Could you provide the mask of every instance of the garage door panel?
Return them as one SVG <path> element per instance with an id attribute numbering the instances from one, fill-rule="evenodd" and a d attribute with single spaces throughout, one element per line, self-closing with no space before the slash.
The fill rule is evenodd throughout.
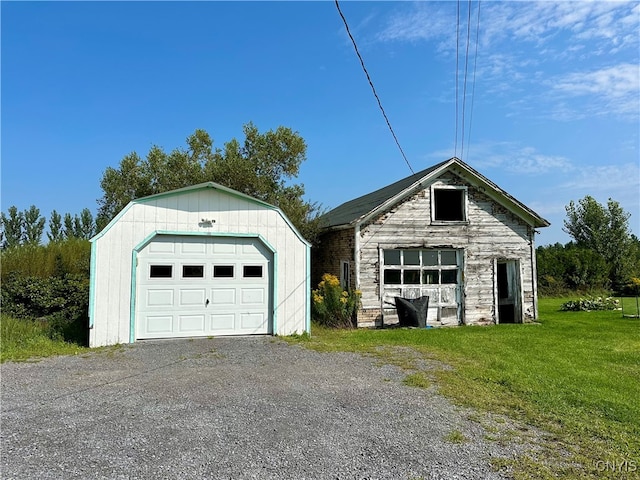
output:
<path id="1" fill-rule="evenodd" d="M 159 242 L 154 242 L 149 245 L 148 248 L 150 254 L 175 254 L 175 245 L 172 241 L 171 243 L 167 242 L 157 241 Z"/>
<path id="2" fill-rule="evenodd" d="M 169 333 L 173 333 L 173 315 L 154 316 L 148 315 L 144 318 L 145 330 L 152 334 Z"/>
<path id="3" fill-rule="evenodd" d="M 236 302 L 236 288 L 229 288 L 225 289 L 221 288 L 216 288 L 211 291 L 211 305 L 234 305 Z"/>
<path id="4" fill-rule="evenodd" d="M 185 242 L 180 245 L 180 249 L 183 255 L 191 254 L 202 255 L 206 254 L 206 244 L 199 242 Z"/>
<path id="5" fill-rule="evenodd" d="M 265 334 L 270 333 L 272 304 L 271 287 L 273 254 L 256 238 L 167 236 L 155 238 L 138 254 L 136 306 L 136 338 L 165 338 L 195 336 Z"/>
<path id="6" fill-rule="evenodd" d="M 242 329 L 248 329 L 255 330 L 260 329 L 264 326 L 265 322 L 265 315 L 262 313 L 244 313 L 240 315 L 240 323 Z"/>
<path id="7" fill-rule="evenodd" d="M 213 254 L 231 254 L 236 255 L 236 247 L 235 243 L 219 242 L 215 242 L 212 247 Z"/>
<path id="8" fill-rule="evenodd" d="M 229 313 L 222 314 L 214 314 L 210 315 L 211 321 L 211 330 L 214 332 L 227 331 L 225 330 L 231 331 L 235 330 L 235 314 Z"/>
<path id="9" fill-rule="evenodd" d="M 146 306 L 151 307 L 172 306 L 174 302 L 174 289 L 154 289 L 152 290 L 147 290 L 146 299 Z"/>
<path id="10" fill-rule="evenodd" d="M 204 306 L 206 301 L 206 290 L 203 288 L 199 289 L 180 289 L 180 306 Z"/>
<path id="11" fill-rule="evenodd" d="M 244 305 L 258 304 L 259 305 L 264 303 L 265 299 L 266 293 L 264 288 L 241 288 L 241 304 Z"/>
<path id="12" fill-rule="evenodd" d="M 179 315 L 178 329 L 180 333 L 196 333 L 205 331 L 205 317 L 204 313 L 199 315 Z"/>

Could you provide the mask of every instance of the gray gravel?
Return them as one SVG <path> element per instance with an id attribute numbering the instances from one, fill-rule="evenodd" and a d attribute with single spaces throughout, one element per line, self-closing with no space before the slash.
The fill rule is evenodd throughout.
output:
<path id="1" fill-rule="evenodd" d="M 34 363 L 6 363 L 2 365 L 1 478 L 6 479 L 59 479 L 82 478 L 127 479 L 196 479 L 487 479 L 508 478 L 508 472 L 494 472 L 489 464 L 492 457 L 512 457 L 525 447 L 488 440 L 482 424 L 469 420 L 469 412 L 453 406 L 433 389 L 412 388 L 401 384 L 406 373 L 392 366 L 380 366 L 370 358 L 344 353 L 319 353 L 269 337 L 228 337 L 145 342 L 80 356 L 50 358 Z M 467 440 L 458 444 L 447 440 L 455 430 L 461 432 Z"/>

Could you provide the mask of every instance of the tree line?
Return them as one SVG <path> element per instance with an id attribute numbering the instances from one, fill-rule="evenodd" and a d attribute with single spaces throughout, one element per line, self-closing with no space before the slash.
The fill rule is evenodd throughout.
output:
<path id="1" fill-rule="evenodd" d="M 538 284 L 541 294 L 561 294 L 570 291 L 613 291 L 619 293 L 631 292 L 632 278 L 640 278 L 640 240 L 630 232 L 628 221 L 630 216 L 616 201 L 609 199 L 606 205 L 602 205 L 589 195 L 577 202 L 571 201 L 566 207 L 567 217 L 564 221 L 564 230 L 573 240 L 568 243 L 537 247 Z"/>
<path id="2" fill-rule="evenodd" d="M 0 232 L 0 245 L 3 249 L 7 249 L 23 245 L 35 246 L 42 244 L 46 221 L 36 206 L 32 205 L 28 210 L 20 211 L 14 206 L 9 207 L 7 213 L 0 213 L 0 223 L 2 228 Z M 56 210 L 52 210 L 48 225 L 47 238 L 49 242 L 59 242 L 70 239 L 83 239 L 88 240 L 96 234 L 96 224 L 90 209 L 84 208 L 79 215 L 67 213 L 62 216 Z"/>
<path id="3" fill-rule="evenodd" d="M 307 240 L 314 244 L 318 238 L 321 207 L 304 199 L 304 185 L 296 182 L 301 163 L 306 159 L 306 143 L 299 134 L 286 127 L 260 132 L 252 122 L 243 126 L 244 140 L 231 139 L 218 149 L 207 131 L 198 129 L 186 138 L 186 146 L 167 152 L 159 146 L 152 146 L 144 158 L 134 151 L 124 156 L 117 167 L 107 167 L 99 181 L 103 194 L 99 201 L 95 220 L 88 207 L 78 214 L 52 212 L 48 224 L 47 239 L 51 243 L 74 239 L 87 240 L 97 233 L 131 201 L 142 197 L 208 181 L 216 182 L 279 207 Z M 587 196 L 577 202 L 571 202 L 566 208 L 567 216 L 563 229 L 573 239 L 569 243 L 537 247 L 538 281 L 541 293 L 548 294 L 579 290 L 622 290 L 631 278 L 640 278 L 640 241 L 630 233 L 628 224 L 629 216 L 616 201 L 610 200 L 602 206 L 593 197 Z M 13 206 L 0 216 L 0 245 L 4 251 L 22 245 L 38 245 L 42 243 L 46 222 L 35 205 L 21 212 Z"/>

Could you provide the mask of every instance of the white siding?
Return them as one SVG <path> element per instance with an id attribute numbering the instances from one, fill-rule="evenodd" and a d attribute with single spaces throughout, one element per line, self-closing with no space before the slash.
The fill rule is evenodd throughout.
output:
<path id="1" fill-rule="evenodd" d="M 360 282 L 359 287 L 362 292 L 362 304 L 364 309 L 380 309 L 379 283 L 380 279 L 379 263 L 379 248 L 447 248 L 464 250 L 463 311 L 462 320 L 467 324 L 483 324 L 495 321 L 494 302 L 494 259 L 520 260 L 523 301 L 523 316 L 530 318 L 534 316 L 534 296 L 531 229 L 526 223 L 470 184 L 449 173 L 442 177 L 449 185 L 468 186 L 467 224 L 431 224 L 431 190 L 428 186 L 361 228 L 360 236 Z"/>
<path id="2" fill-rule="evenodd" d="M 242 197 L 211 187 L 205 187 L 140 200 L 129 204 L 103 232 L 94 238 L 92 247 L 93 265 L 91 276 L 91 319 L 90 346 L 97 346 L 131 342 L 131 330 L 132 282 L 135 276 L 132 266 L 133 251 L 146 239 L 158 232 L 201 235 L 260 235 L 275 251 L 276 296 L 274 302 L 276 321 L 275 333 L 283 336 L 306 331 L 306 311 L 308 298 L 307 271 L 308 246 L 288 223 L 279 211 Z M 202 219 L 216 220 L 210 227 L 202 226 Z"/>

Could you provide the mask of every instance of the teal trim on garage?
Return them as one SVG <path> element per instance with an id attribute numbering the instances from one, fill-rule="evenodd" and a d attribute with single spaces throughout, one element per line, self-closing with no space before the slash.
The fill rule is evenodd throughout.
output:
<path id="1" fill-rule="evenodd" d="M 146 237 L 132 249 L 131 270 L 131 276 L 130 283 L 131 287 L 129 343 L 134 343 L 136 339 L 136 326 L 135 317 L 136 307 L 137 259 L 138 253 L 150 243 L 155 238 L 161 236 L 191 236 L 212 237 L 235 238 L 254 238 L 260 241 L 273 255 L 273 261 L 272 278 L 270 279 L 272 304 L 273 302 L 271 325 L 272 334 L 276 334 L 276 319 L 277 285 L 277 261 L 278 257 L 275 249 L 261 234 L 233 233 L 188 232 L 178 231 L 156 231 L 146 236 Z"/>
<path id="2" fill-rule="evenodd" d="M 311 269 L 311 247 L 307 244 L 306 251 L 306 291 L 305 295 L 306 307 L 306 323 L 306 330 L 305 328 L 306 333 L 310 334 L 311 326 L 311 279 L 310 275 Z"/>
<path id="3" fill-rule="evenodd" d="M 95 299 L 96 277 L 97 245 L 95 242 L 91 242 L 90 265 L 90 273 L 89 296 L 89 304 L 88 308 L 89 324 L 89 329 L 92 329 L 94 325 L 94 317 Z"/>

